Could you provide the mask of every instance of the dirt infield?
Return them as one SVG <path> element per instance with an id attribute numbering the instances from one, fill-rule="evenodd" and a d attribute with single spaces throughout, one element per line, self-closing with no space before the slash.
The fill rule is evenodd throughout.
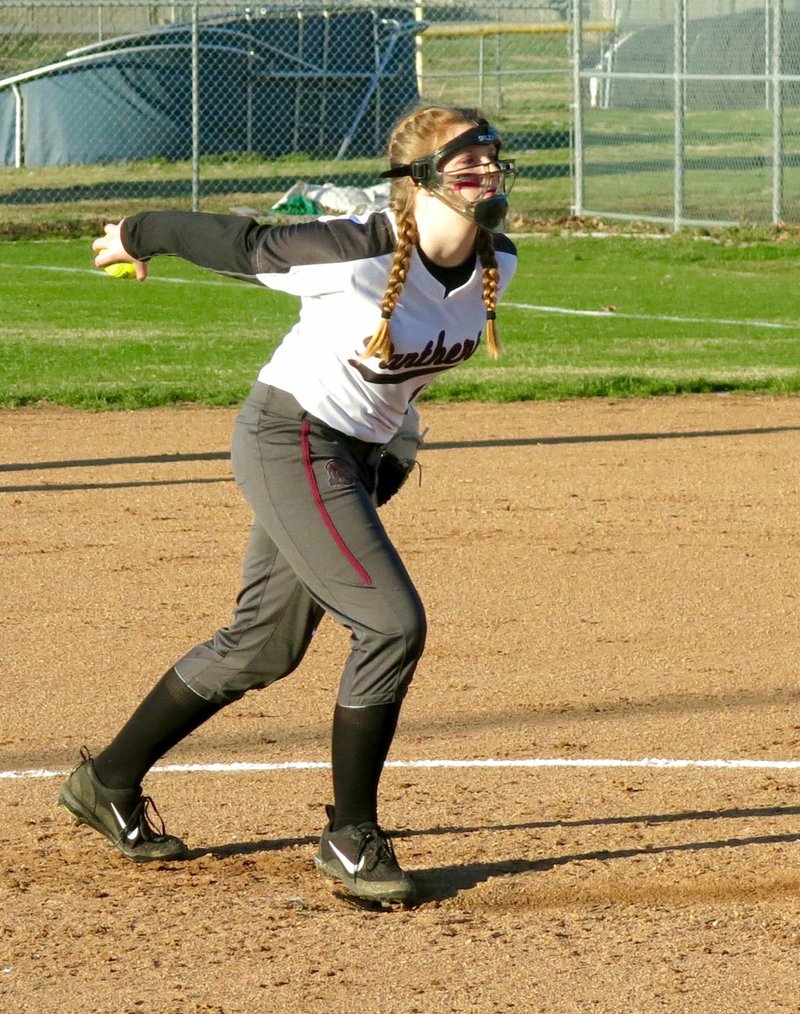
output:
<path id="1" fill-rule="evenodd" d="M 420 889 L 418 907 L 384 912 L 352 907 L 334 894 L 312 865 L 331 777 L 326 767 L 153 771 L 146 783 L 171 831 L 186 838 L 192 851 L 188 862 L 134 866 L 54 804 L 59 784 L 83 744 L 98 749 L 175 657 L 229 618 L 249 519 L 225 460 L 234 411 L 190 409 L 92 415 L 49 409 L 0 413 L 0 535 L 6 661 L 0 686 L 0 1010 L 7 1011 L 437 1014 L 441 1012 L 800 1012 L 800 767 L 611 765 L 612 760 L 792 761 L 800 758 L 798 651 L 800 644 L 800 399 L 713 397 L 426 408 L 422 472 L 384 512 L 429 610 L 429 646 L 405 707 L 382 787 L 382 818 Z M 289 681 L 228 708 L 171 753 L 164 765 L 327 762 L 330 719 L 347 636 L 325 622 L 300 670 Z M 558 761 L 553 765 L 457 766 L 485 761 Z"/>

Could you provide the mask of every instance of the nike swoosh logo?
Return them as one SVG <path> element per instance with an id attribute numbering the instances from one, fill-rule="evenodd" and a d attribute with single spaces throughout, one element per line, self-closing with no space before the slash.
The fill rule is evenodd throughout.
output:
<path id="1" fill-rule="evenodd" d="M 366 858 L 362 855 L 357 864 L 353 864 L 333 843 L 329 841 L 329 846 L 338 858 L 345 869 L 350 875 L 354 875 L 360 872 L 364 869 Z"/>
<path id="2" fill-rule="evenodd" d="M 116 807 L 113 803 L 110 803 L 110 807 L 114 815 L 120 826 L 120 830 L 124 830 L 126 826 L 126 822 Z"/>
<path id="3" fill-rule="evenodd" d="M 120 826 L 120 830 L 124 831 L 127 823 L 114 804 L 110 802 L 110 807 L 114 815 Z M 140 833 L 139 827 L 136 827 L 125 835 L 126 840 L 132 844 L 136 842 Z"/>

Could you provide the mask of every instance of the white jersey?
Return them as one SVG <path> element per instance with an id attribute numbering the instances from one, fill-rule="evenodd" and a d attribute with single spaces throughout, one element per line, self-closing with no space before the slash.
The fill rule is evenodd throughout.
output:
<path id="1" fill-rule="evenodd" d="M 141 260 L 157 253 L 174 253 L 203 266 L 301 297 L 300 317 L 257 376 L 260 381 L 291 393 L 303 408 L 340 432 L 369 442 L 386 443 L 398 429 L 410 404 L 440 373 L 470 358 L 477 350 L 485 327 L 486 313 L 482 297 L 482 272 L 477 260 L 467 282 L 449 291 L 428 269 L 415 249 L 403 290 L 391 320 L 394 355 L 388 360 L 360 358 L 380 320 L 380 307 L 392 261 L 396 236 L 394 217 L 387 211 L 360 217 L 329 218 L 293 226 L 266 227 L 244 218 L 174 212 L 149 213 L 124 220 L 123 241 L 127 251 Z M 500 295 L 510 281 L 516 265 L 516 251 L 509 238 L 498 234 L 495 239 Z"/>

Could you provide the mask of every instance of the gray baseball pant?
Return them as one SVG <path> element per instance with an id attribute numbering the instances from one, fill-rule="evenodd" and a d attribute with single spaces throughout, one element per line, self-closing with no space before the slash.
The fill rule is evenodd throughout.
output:
<path id="1" fill-rule="evenodd" d="M 337 703 L 350 708 L 395 703 L 404 697 L 424 647 L 426 628 L 424 608 L 405 567 L 379 519 L 373 499 L 379 446 L 343 435 L 305 411 L 291 395 L 257 381 L 236 420 L 232 444 L 232 462 L 235 480 L 255 515 L 244 560 L 242 586 L 231 622 L 174 664 L 177 674 L 195 693 L 212 702 L 226 704 L 289 675 L 300 662 L 325 611 L 351 631 L 351 650 L 342 674 Z"/>

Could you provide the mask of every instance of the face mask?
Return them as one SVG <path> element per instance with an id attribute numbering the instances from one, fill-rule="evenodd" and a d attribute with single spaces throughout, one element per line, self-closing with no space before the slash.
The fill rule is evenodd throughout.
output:
<path id="1" fill-rule="evenodd" d="M 510 160 L 501 161 L 496 157 L 502 143 L 499 133 L 485 121 L 481 121 L 429 155 L 405 165 L 395 166 L 381 174 L 381 178 L 395 178 L 407 176 L 460 214 L 492 232 L 502 226 L 508 207 L 508 197 L 516 175 L 516 164 Z M 458 152 L 472 145 L 484 145 L 495 144 L 495 158 L 486 163 L 444 171 L 440 168 Z"/>

